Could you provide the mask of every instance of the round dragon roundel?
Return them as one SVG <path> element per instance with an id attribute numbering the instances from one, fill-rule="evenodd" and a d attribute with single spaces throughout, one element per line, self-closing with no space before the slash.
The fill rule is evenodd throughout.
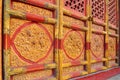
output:
<path id="1" fill-rule="evenodd" d="M 94 57 L 99 58 L 104 54 L 104 42 L 102 38 L 103 36 L 102 35 L 92 34 L 91 47 L 91 51 Z"/>
<path id="2" fill-rule="evenodd" d="M 109 47 L 108 45 L 109 52 L 109 56 L 114 57 L 116 56 L 116 39 L 112 37 L 109 37 L 109 45 L 108 43 Z"/>
<path id="3" fill-rule="evenodd" d="M 50 34 L 45 27 L 40 24 L 36 23 L 28 22 L 24 24 L 17 28 L 13 35 L 11 39 L 11 45 L 16 54 L 23 60 L 29 63 L 35 63 L 40 62 L 40 61 L 45 59 L 48 55 L 50 52 L 52 48 L 52 38 Z"/>
<path id="4" fill-rule="evenodd" d="M 68 58 L 72 59 L 73 60 L 74 60 L 80 57 L 83 52 L 84 48 L 84 43 L 83 38 L 80 32 L 74 30 L 70 30 L 70 32 L 69 30 L 65 36 L 64 37 L 62 45 L 63 43 L 63 49 Z"/>

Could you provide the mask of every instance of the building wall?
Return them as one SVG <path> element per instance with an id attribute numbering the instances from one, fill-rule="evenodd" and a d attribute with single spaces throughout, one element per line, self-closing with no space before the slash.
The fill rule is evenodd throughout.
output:
<path id="1" fill-rule="evenodd" d="M 3 59 L 5 67 L 4 70 L 4 74 L 5 80 L 28 80 L 32 79 L 37 80 L 42 80 L 47 78 L 50 80 L 66 80 L 75 77 L 86 75 L 91 73 L 110 69 L 111 68 L 118 67 L 118 60 L 117 55 L 118 37 L 119 37 L 118 33 L 117 16 L 117 0 L 106 0 L 16 0 L 4 0 L 5 6 L 4 27 L 4 48 L 5 54 Z M 106 74 L 99 74 L 101 75 L 106 77 Z M 88 80 L 94 80 L 93 78 Z M 6 10 L 11 9 L 8 11 Z M 102 80 L 104 79 L 99 79 Z"/>

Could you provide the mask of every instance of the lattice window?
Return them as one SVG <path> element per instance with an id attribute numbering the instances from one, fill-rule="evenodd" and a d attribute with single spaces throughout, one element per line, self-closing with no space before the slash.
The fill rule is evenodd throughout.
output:
<path id="1" fill-rule="evenodd" d="M 103 21 L 105 20 L 105 0 L 94 0 L 90 1 L 92 2 L 92 13 L 93 17 L 99 19 Z"/>
<path id="2" fill-rule="evenodd" d="M 116 22 L 117 16 L 117 11 L 116 4 L 116 0 L 109 0 L 108 7 L 108 9 L 109 21 L 111 24 L 116 25 L 116 24 L 117 20 Z"/>
<path id="3" fill-rule="evenodd" d="M 85 12 L 85 0 L 64 0 L 64 5 L 65 7 L 70 9 L 84 14 Z"/>

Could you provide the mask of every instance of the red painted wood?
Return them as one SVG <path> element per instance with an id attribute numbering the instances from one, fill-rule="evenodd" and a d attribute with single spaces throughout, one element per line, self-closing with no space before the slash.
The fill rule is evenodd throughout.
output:
<path id="1" fill-rule="evenodd" d="M 42 16 L 29 13 L 26 13 L 26 17 L 29 21 L 30 20 L 37 22 L 44 22 L 45 20 L 46 19 Z"/>
<path id="2" fill-rule="evenodd" d="M 73 61 L 70 63 L 74 66 L 80 65 L 80 61 Z"/>
<path id="3" fill-rule="evenodd" d="M 25 1 L 31 4 L 33 4 L 40 7 L 44 7 L 45 6 L 45 2 L 38 0 L 27 0 Z"/>
<path id="4" fill-rule="evenodd" d="M 94 74 L 86 77 L 75 79 L 76 80 L 107 80 L 109 78 L 118 74 L 120 74 L 120 68 L 116 68 L 106 71 Z"/>
<path id="5" fill-rule="evenodd" d="M 78 12 L 72 11 L 71 16 L 78 19 L 84 16 L 84 15 L 81 14 L 80 13 L 76 14 Z M 79 14 L 79 15 L 78 15 Z"/>
<path id="6" fill-rule="evenodd" d="M 86 44 L 86 50 L 89 50 L 90 48 L 90 44 L 92 43 L 88 42 Z"/>
<path id="7" fill-rule="evenodd" d="M 3 45 L 4 43 L 4 49 L 6 49 L 6 50 L 10 48 L 10 38 L 9 34 L 4 34 L 3 36 L 5 41 L 4 41 Z"/>
<path id="8" fill-rule="evenodd" d="M 36 64 L 34 65 L 33 65 L 25 67 L 27 72 L 35 71 L 40 70 L 46 69 L 45 68 L 45 66 L 44 65 Z"/>
<path id="9" fill-rule="evenodd" d="M 81 75 L 80 71 L 75 72 L 71 73 L 71 77 L 76 77 Z"/>
<path id="10" fill-rule="evenodd" d="M 72 29 L 81 29 L 78 27 L 81 27 L 75 24 L 73 24 L 71 25 Z"/>
<path id="11" fill-rule="evenodd" d="M 109 49 L 108 48 L 108 43 L 105 43 L 105 50 Z"/>
<path id="12" fill-rule="evenodd" d="M 56 49 L 62 49 L 61 42 L 63 40 L 55 38 L 54 43 L 55 41 L 55 45 L 54 45 Z"/>

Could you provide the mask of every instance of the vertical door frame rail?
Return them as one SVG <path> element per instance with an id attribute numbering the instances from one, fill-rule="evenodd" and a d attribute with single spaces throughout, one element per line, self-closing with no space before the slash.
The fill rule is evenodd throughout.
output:
<path id="1" fill-rule="evenodd" d="M 116 13 L 117 17 L 116 20 L 116 22 L 117 20 L 116 25 L 117 23 L 116 28 L 117 26 L 116 31 L 116 36 L 115 37 L 117 38 L 116 45 L 116 49 L 117 47 L 116 51 L 116 55 L 115 59 L 117 64 L 112 66 L 114 67 L 115 66 L 119 66 L 119 58 L 120 60 L 119 55 L 120 54 L 119 51 L 120 53 L 119 48 L 119 35 L 120 37 L 119 32 L 119 19 L 120 21 L 119 16 L 119 0 L 116 0 L 116 10 L 117 8 Z"/>
<path id="2" fill-rule="evenodd" d="M 92 22 L 92 16 L 91 12 L 92 14 L 91 9 L 91 0 L 87 0 L 87 18 L 88 16 L 87 23 L 88 30 L 87 33 L 87 39 L 86 50 L 87 48 L 86 52 L 88 64 L 87 65 L 87 70 L 90 75 L 91 71 L 91 36 Z"/>
<path id="3" fill-rule="evenodd" d="M 120 4 L 119 4 L 120 0 L 117 0 L 117 37 L 118 35 L 117 40 L 117 61 L 118 65 L 117 63 L 118 67 L 120 63 L 119 59 L 120 61 L 120 56 L 119 58 L 120 52 L 119 54 L 120 50 L 119 47 L 120 49 L 120 39 L 119 41 L 120 38 L 120 34 L 119 36 L 120 31 L 119 28 L 120 30 L 120 25 L 118 24 L 120 24 L 119 20 L 120 20 L 119 16 L 120 12 L 119 8 L 120 9 L 119 5 L 120 5 Z"/>
<path id="4" fill-rule="evenodd" d="M 3 9 L 2 4 L 3 6 L 2 2 L 3 4 L 3 0 L 0 0 L 0 80 L 2 80 L 2 67 L 3 69 L 2 63 L 3 59 L 2 61 L 2 20 L 3 16 L 2 18 L 3 13 L 2 15 L 3 10 L 2 12 Z"/>
<path id="5" fill-rule="evenodd" d="M 119 54 L 120 50 L 120 38 L 119 36 L 119 41 L 118 46 L 119 44 L 118 49 L 118 54 L 119 62 L 118 60 L 119 63 L 119 67 L 120 65 L 120 52 Z M 119 15 L 118 21 L 120 20 L 120 0 L 118 0 L 118 17 Z M 118 24 L 119 29 L 119 33 L 118 33 L 120 37 L 120 23 L 119 21 Z"/>
<path id="6" fill-rule="evenodd" d="M 106 60 L 105 65 L 108 69 L 109 64 L 108 57 L 109 52 L 108 54 L 108 36 L 109 38 L 108 32 L 108 28 L 109 30 L 108 25 L 108 0 L 106 0 L 106 8 L 105 21 L 106 25 L 105 26 L 105 30 L 107 34 L 105 36 L 105 56 Z"/>
<path id="7" fill-rule="evenodd" d="M 3 26 L 4 24 L 3 31 L 4 43 L 3 47 L 4 45 L 4 55 L 3 53 L 4 58 L 3 56 L 4 62 L 4 80 L 10 80 L 10 77 L 8 73 L 9 73 L 10 63 L 10 59 L 9 61 L 10 57 L 10 53 L 9 49 L 10 51 L 9 40 L 9 35 L 10 37 L 9 32 L 10 20 L 10 16 L 7 10 L 8 9 L 10 9 L 9 5 L 10 7 L 10 0 L 5 0 L 4 5 L 4 22 Z"/>
<path id="8" fill-rule="evenodd" d="M 58 48 L 58 52 L 59 56 L 58 54 L 59 59 L 58 57 L 59 61 L 59 80 L 65 80 L 63 79 L 62 70 L 63 72 L 62 63 L 62 46 L 61 42 L 62 44 L 63 32 L 63 0 L 58 0 L 59 2 L 58 6 L 59 5 L 58 11 L 59 9 L 59 13 L 57 14 L 59 18 L 58 17 L 59 26 L 58 39 L 59 42 L 57 43 L 61 43 L 57 46 L 61 46 Z"/>

